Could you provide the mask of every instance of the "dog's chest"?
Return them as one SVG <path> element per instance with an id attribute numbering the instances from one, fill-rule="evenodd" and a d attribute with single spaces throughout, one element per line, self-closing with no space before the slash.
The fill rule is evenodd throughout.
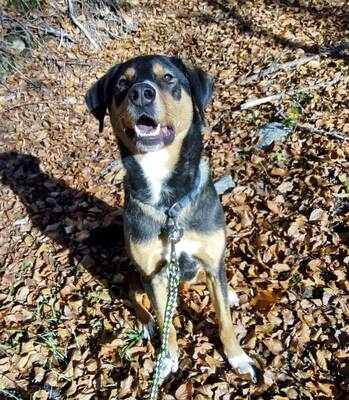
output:
<path id="1" fill-rule="evenodd" d="M 151 203 L 155 205 L 159 202 L 165 179 L 169 177 L 171 171 L 168 166 L 170 157 L 167 149 L 162 149 L 157 151 L 148 153 L 143 155 L 137 160 L 142 170 L 148 186 L 149 193 L 151 197 Z"/>

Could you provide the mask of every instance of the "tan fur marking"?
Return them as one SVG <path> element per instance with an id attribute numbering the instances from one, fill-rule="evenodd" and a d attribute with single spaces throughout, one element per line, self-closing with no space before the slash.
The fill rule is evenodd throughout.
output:
<path id="1" fill-rule="evenodd" d="M 148 324 L 153 318 L 146 306 L 143 303 L 149 303 L 149 298 L 147 302 L 144 301 L 144 297 L 147 296 L 144 292 L 144 290 L 140 281 L 138 274 L 134 273 L 130 273 L 129 280 L 129 297 L 132 302 L 132 305 L 135 311 L 138 320 L 144 325 Z"/>
<path id="2" fill-rule="evenodd" d="M 243 354 L 244 352 L 239 343 L 236 337 L 235 330 L 232 321 L 229 307 L 227 303 L 227 299 L 224 297 L 222 288 L 218 277 L 207 275 L 207 285 L 210 292 L 213 304 L 215 309 L 216 315 L 219 325 L 219 332 L 220 336 L 224 349 L 225 354 L 229 357 L 232 357 Z"/>
<path id="3" fill-rule="evenodd" d="M 165 70 L 162 64 L 158 63 L 155 63 L 152 67 L 153 71 L 156 76 L 160 78 L 161 77 L 165 74 Z"/>
<path id="4" fill-rule="evenodd" d="M 135 242 L 131 240 L 128 245 L 129 249 L 130 255 L 134 262 L 141 270 L 146 276 L 150 276 L 159 270 L 161 262 L 164 260 L 165 243 L 160 239 L 156 239 L 149 242 L 141 243 Z"/>
<path id="5" fill-rule="evenodd" d="M 153 305 L 156 313 L 156 317 L 159 325 L 160 331 L 161 333 L 163 328 L 164 317 L 168 294 L 168 280 L 167 276 L 156 275 L 152 280 L 151 283 L 153 294 Z M 169 332 L 169 340 L 168 344 L 169 352 L 173 355 L 177 354 L 178 351 L 176 335 L 176 331 L 173 325 L 171 324 Z"/>
<path id="6" fill-rule="evenodd" d="M 200 246 L 198 250 L 195 255 L 205 263 L 209 272 L 215 273 L 219 266 L 220 261 L 224 251 L 225 245 L 225 233 L 223 229 L 207 234 L 200 233 L 193 231 L 185 232 L 182 240 L 196 241 L 200 242 Z"/>
<path id="7" fill-rule="evenodd" d="M 134 68 L 133 67 L 129 67 L 129 69 L 128 67 L 124 73 L 125 77 L 129 80 L 133 80 L 136 74 L 136 72 Z"/>
<path id="8" fill-rule="evenodd" d="M 133 126 L 133 122 L 131 119 L 127 109 L 128 107 L 128 101 L 126 97 L 123 102 L 117 107 L 115 103 L 115 99 L 113 97 L 110 112 L 110 119 L 113 130 L 115 136 L 119 138 L 130 151 L 133 155 L 137 151 L 134 144 L 129 138 L 126 133 L 126 129 Z"/>
<path id="9" fill-rule="evenodd" d="M 173 125 L 175 129 L 177 135 L 188 131 L 191 125 L 193 118 L 193 107 L 192 100 L 188 93 L 182 88 L 181 91 L 181 97 L 179 101 L 175 100 L 169 92 L 159 91 L 160 101 L 163 105 L 164 113 L 165 113 L 160 121 L 162 125 Z"/>

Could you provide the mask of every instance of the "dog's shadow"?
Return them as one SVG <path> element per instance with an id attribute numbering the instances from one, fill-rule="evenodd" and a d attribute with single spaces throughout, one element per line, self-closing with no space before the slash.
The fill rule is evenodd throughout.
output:
<path id="1" fill-rule="evenodd" d="M 0 181 L 7 186 L 18 196 L 25 207 L 32 225 L 37 228 L 45 235 L 64 248 L 69 250 L 69 265 L 81 265 L 98 279 L 102 279 L 111 289 L 112 283 L 112 277 L 118 270 L 125 257 L 122 218 L 122 213 L 120 209 L 114 209 L 101 200 L 85 192 L 75 190 L 67 186 L 62 180 L 56 179 L 43 172 L 40 168 L 40 160 L 32 155 L 13 152 L 0 153 Z M 123 289 L 121 284 L 117 294 L 118 288 L 113 288 L 114 295 L 123 296 Z"/>

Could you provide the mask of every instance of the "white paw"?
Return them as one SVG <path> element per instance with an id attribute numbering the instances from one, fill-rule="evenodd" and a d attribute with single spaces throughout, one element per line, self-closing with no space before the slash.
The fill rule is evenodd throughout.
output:
<path id="1" fill-rule="evenodd" d="M 150 319 L 149 322 L 142 327 L 143 337 L 144 339 L 149 340 L 153 339 L 156 335 L 157 331 L 157 327 L 155 321 L 152 319 Z"/>
<path id="2" fill-rule="evenodd" d="M 230 306 L 233 306 L 238 307 L 240 305 L 240 301 L 238 296 L 236 292 L 231 288 L 228 288 L 228 301 Z"/>
<path id="3" fill-rule="evenodd" d="M 175 373 L 178 369 L 179 362 L 178 359 L 178 355 L 174 355 L 170 354 L 163 360 L 161 375 L 162 380 L 166 379 L 171 373 Z"/>
<path id="4" fill-rule="evenodd" d="M 232 357 L 228 357 L 228 360 L 231 366 L 239 371 L 239 373 L 244 374 L 250 374 L 251 377 L 253 382 L 256 383 L 257 381 L 257 370 L 254 361 L 245 353 L 241 353 L 240 355 Z"/>

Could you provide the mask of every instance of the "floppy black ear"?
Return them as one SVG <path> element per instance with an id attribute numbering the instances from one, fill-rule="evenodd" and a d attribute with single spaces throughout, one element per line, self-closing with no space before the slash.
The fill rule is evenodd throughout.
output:
<path id="1" fill-rule="evenodd" d="M 112 85 L 119 66 L 117 65 L 113 67 L 92 86 L 88 91 L 85 96 L 85 100 L 89 109 L 94 116 L 99 120 L 99 132 L 102 132 L 104 124 L 104 119 L 106 112 L 107 108 L 109 107 L 112 95 Z"/>
<path id="2" fill-rule="evenodd" d="M 205 72 L 201 69 L 191 64 L 189 61 L 177 59 L 182 66 L 181 70 L 182 69 L 188 79 L 190 83 L 192 93 L 192 97 L 194 101 L 194 105 L 197 109 L 196 110 L 200 119 L 203 124 L 204 120 L 204 112 L 207 105 L 212 97 L 214 86 L 213 80 L 209 74 Z"/>

